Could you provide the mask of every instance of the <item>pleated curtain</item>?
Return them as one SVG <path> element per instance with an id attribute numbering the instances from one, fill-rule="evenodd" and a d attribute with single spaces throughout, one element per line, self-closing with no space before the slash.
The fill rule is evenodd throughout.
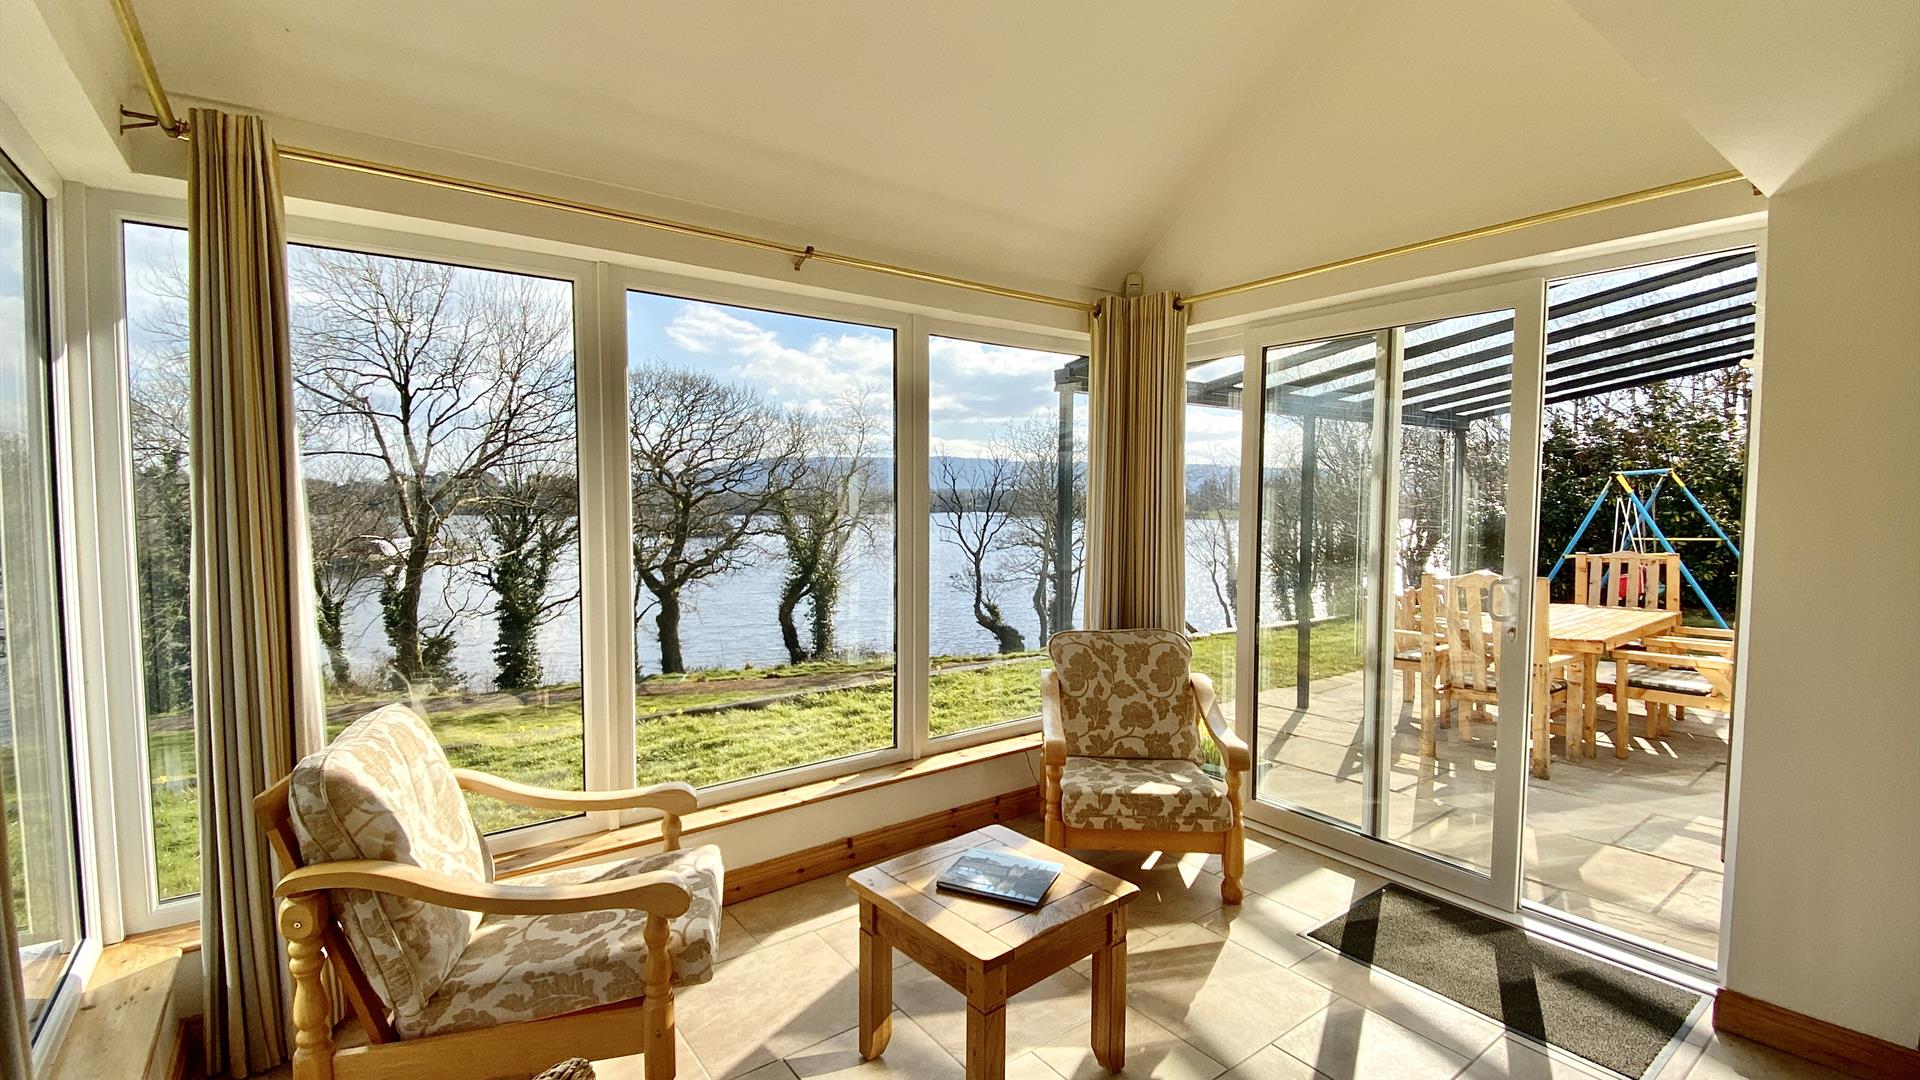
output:
<path id="1" fill-rule="evenodd" d="M 207 1071 L 241 1077 L 270 1068 L 288 1056 L 285 955 L 277 937 L 270 848 L 251 807 L 254 798 L 289 772 L 299 755 L 319 747 L 322 710 L 290 352 L 284 211 L 274 145 L 263 119 L 202 109 L 192 112 L 189 194 L 192 503 L 192 655 L 201 803 L 201 882 Z"/>
<path id="2" fill-rule="evenodd" d="M 1098 629 L 1153 628 L 1184 630 L 1184 513 L 1185 315 L 1170 292 L 1138 297 L 1106 296 L 1092 318 L 1089 384 L 1089 491 L 1086 549 L 1086 626 Z"/>

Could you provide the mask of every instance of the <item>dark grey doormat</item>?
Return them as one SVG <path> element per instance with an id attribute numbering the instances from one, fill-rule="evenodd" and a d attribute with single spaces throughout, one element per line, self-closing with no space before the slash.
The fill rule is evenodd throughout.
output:
<path id="1" fill-rule="evenodd" d="M 1528 937 L 1522 929 L 1391 884 L 1362 897 L 1347 913 L 1313 930 L 1311 936 L 1355 960 L 1408 979 L 1483 1014 L 1513 1030 L 1630 1076 L 1642 1076 L 1703 999 L 1700 995 L 1542 939 Z"/>

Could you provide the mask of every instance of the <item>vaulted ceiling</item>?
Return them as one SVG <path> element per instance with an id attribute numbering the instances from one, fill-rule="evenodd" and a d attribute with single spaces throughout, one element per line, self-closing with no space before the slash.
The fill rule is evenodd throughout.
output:
<path id="1" fill-rule="evenodd" d="M 1225 0 L 1177 5 L 1149 0 L 978 0 L 956 4 L 818 0 L 806 4 L 339 0 L 147 0 L 137 4 L 166 83 L 177 96 L 628 188 L 638 203 L 670 199 L 689 216 L 755 221 L 780 239 L 865 244 L 969 276 L 1109 289 L 1129 270 L 1145 269 L 1154 286 L 1200 288 L 1727 168 L 1718 146 L 1740 143 L 1675 87 L 1678 55 L 1710 30 L 1707 3 L 1689 3 L 1670 45 L 1635 30 L 1638 0 L 1289 0 Z M 143 102 L 102 0 L 0 0 L 0 15 L 36 7 L 94 102 Z"/>

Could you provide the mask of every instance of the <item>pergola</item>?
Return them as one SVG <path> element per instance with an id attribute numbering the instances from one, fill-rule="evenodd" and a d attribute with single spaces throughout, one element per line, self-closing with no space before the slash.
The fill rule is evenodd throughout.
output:
<path id="1" fill-rule="evenodd" d="M 1559 282 L 1550 287 L 1543 400 L 1549 405 L 1732 367 L 1753 356 L 1757 270 L 1754 251 L 1745 250 L 1584 277 Z M 1497 312 L 1407 327 L 1403 345 L 1401 423 L 1446 431 L 1452 436 L 1452 479 L 1448 493 L 1449 549 L 1458 559 L 1464 537 L 1466 448 L 1470 424 L 1505 414 L 1511 407 L 1513 325 L 1512 313 Z M 1294 611 L 1310 613 L 1318 425 L 1325 419 L 1372 424 L 1379 350 L 1376 334 L 1361 335 L 1269 349 L 1265 358 L 1265 412 L 1297 420 L 1301 431 L 1300 520 Z M 1062 499 L 1069 498 L 1073 394 L 1087 392 L 1087 359 L 1081 357 L 1055 373 L 1060 400 Z M 1190 405 L 1239 411 L 1242 405 L 1245 372 L 1237 368 L 1226 375 L 1187 383 Z M 1307 704 L 1312 619 L 1304 615 L 1299 622 L 1296 687 L 1301 708 Z M 1070 559 L 1060 558 L 1064 587 Z M 1071 588 L 1061 587 L 1055 596 L 1071 596 Z"/>

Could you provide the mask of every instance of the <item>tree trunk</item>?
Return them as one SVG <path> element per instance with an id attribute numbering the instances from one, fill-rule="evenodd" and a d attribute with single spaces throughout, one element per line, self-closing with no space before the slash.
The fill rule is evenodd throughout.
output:
<path id="1" fill-rule="evenodd" d="M 833 653 L 835 633 L 834 614 L 840 583 L 838 569 L 824 569 L 816 572 L 810 587 L 812 609 L 811 618 L 812 642 L 812 658 L 825 659 Z"/>
<path id="2" fill-rule="evenodd" d="M 679 674 L 685 671 L 680 634 L 682 610 L 678 587 L 667 587 L 655 593 L 658 609 L 655 620 L 661 659 L 661 669 L 664 674 Z"/>
<path id="3" fill-rule="evenodd" d="M 427 672 L 419 621 L 419 609 L 431 546 L 418 537 L 411 545 L 398 585 L 389 584 L 383 596 L 384 620 L 389 642 L 394 650 L 394 666 L 402 676 L 410 681 L 423 679 Z"/>
<path id="4" fill-rule="evenodd" d="M 350 660 L 345 650 L 342 620 L 344 613 L 344 601 L 327 597 L 323 592 L 316 596 L 318 619 L 318 635 L 327 652 L 329 667 L 333 682 L 336 687 L 346 687 L 352 678 Z"/>
<path id="5" fill-rule="evenodd" d="M 778 618 L 783 644 L 788 653 L 790 663 L 798 664 L 809 658 L 808 652 L 801 643 L 795 617 L 798 604 L 808 591 L 804 576 L 796 569 L 788 578 L 783 588 L 778 607 Z"/>

